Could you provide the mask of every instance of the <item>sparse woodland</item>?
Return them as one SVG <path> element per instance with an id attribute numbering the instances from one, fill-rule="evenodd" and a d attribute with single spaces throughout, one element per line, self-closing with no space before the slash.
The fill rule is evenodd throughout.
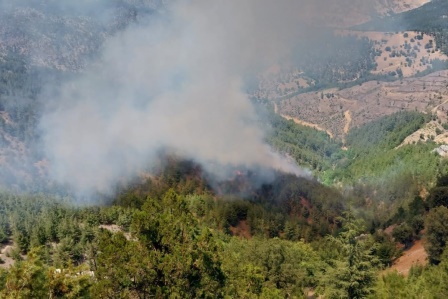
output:
<path id="1" fill-rule="evenodd" d="M 366 30 L 377 30 L 387 32 L 410 30 L 433 36 L 436 44 L 438 48 L 447 54 L 448 38 L 448 29 L 446 19 L 446 13 L 448 5 L 444 0 L 432 0 L 431 2 L 416 9 L 406 12 L 381 19 L 375 20 L 363 25 L 357 26 L 357 29 Z"/>

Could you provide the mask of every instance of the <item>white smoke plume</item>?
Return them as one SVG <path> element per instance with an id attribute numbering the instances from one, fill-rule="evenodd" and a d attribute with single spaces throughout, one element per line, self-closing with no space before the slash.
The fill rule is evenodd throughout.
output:
<path id="1" fill-rule="evenodd" d="M 45 100 L 49 104 L 39 124 L 45 145 L 44 150 L 50 162 L 50 172 L 53 178 L 62 183 L 68 183 L 81 192 L 99 191 L 109 192 L 114 184 L 124 177 L 131 177 L 151 164 L 160 149 L 169 148 L 181 155 L 207 165 L 211 163 L 226 165 L 262 166 L 299 174 L 301 170 L 276 154 L 263 142 L 264 134 L 257 124 L 256 114 L 243 88 L 243 77 L 288 56 L 293 44 L 308 30 L 299 17 L 304 14 L 305 3 L 309 6 L 312 1 L 230 0 L 220 1 L 198 0 L 188 1 L 172 1 L 163 11 L 162 15 L 132 26 L 109 40 L 104 46 L 99 60 L 82 74 L 58 87 L 56 92 L 44 94 Z"/>

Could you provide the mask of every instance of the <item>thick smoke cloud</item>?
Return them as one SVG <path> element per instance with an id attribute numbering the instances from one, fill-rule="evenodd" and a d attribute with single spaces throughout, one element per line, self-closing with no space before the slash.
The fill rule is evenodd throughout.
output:
<path id="1" fill-rule="evenodd" d="M 108 192 L 117 181 L 134 175 L 151 164 L 159 151 L 167 148 L 180 155 L 203 163 L 208 170 L 220 174 L 219 165 L 261 166 L 301 174 L 300 169 L 275 153 L 263 142 L 264 134 L 261 130 L 253 107 L 244 91 L 243 78 L 287 57 L 298 40 L 305 42 L 311 33 L 312 16 L 322 13 L 328 1 L 287 0 L 281 1 L 262 0 L 230 1 L 167 1 L 158 16 L 142 20 L 107 41 L 97 62 L 76 78 L 43 95 L 48 106 L 40 125 L 52 176 L 60 182 L 68 183 L 81 192 L 99 191 Z"/>
<path id="2" fill-rule="evenodd" d="M 297 6 L 293 1 L 286 1 L 281 5 L 268 1 L 183 1 L 173 3 L 167 8 L 164 15 L 131 27 L 105 43 L 100 61 L 77 78 L 64 84 L 51 97 L 48 112 L 43 117 L 40 125 L 53 177 L 62 182 L 69 183 L 82 192 L 93 190 L 107 192 L 119 179 L 134 175 L 140 170 L 148 166 L 162 148 L 168 148 L 180 155 L 197 160 L 205 165 L 244 165 L 248 167 L 259 165 L 300 174 L 300 170 L 272 151 L 263 141 L 264 135 L 258 125 L 254 109 L 244 91 L 242 77 L 265 64 L 272 63 L 286 55 L 298 27 Z"/>

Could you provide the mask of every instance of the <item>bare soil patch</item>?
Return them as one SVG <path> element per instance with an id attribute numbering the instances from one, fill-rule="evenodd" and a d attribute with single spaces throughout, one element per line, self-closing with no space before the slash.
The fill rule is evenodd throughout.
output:
<path id="1" fill-rule="evenodd" d="M 277 113 L 285 117 L 316 125 L 329 132 L 336 138 L 343 139 L 346 133 L 347 120 L 345 112 L 350 110 L 351 122 L 349 129 L 359 126 L 384 116 L 400 111 L 416 111 L 435 114 L 440 125 L 427 128 L 435 133 L 425 132 L 425 136 L 433 134 L 436 141 L 444 142 L 448 136 L 447 132 L 441 125 L 447 122 L 448 102 L 448 69 L 422 77 L 414 78 L 406 78 L 392 82 L 371 81 L 341 90 L 336 89 L 304 93 L 278 102 Z M 436 135 L 436 127 L 441 131 Z"/>
<path id="2" fill-rule="evenodd" d="M 280 114 L 278 113 L 278 109 L 277 104 L 274 104 L 275 109 L 275 113 L 279 114 L 280 116 L 288 120 L 292 120 L 293 121 L 297 124 L 313 128 L 317 130 L 322 131 L 326 133 L 332 138 L 334 137 L 332 133 L 328 130 L 322 127 L 317 124 L 312 123 L 304 121 L 294 117 L 289 116 L 284 114 Z"/>
<path id="3" fill-rule="evenodd" d="M 350 110 L 348 110 L 344 112 L 345 120 L 346 118 L 346 123 L 344 127 L 344 132 L 346 135 L 349 131 L 350 126 L 352 121 L 351 114 Z"/>
<path id="4" fill-rule="evenodd" d="M 15 263 L 14 259 L 13 259 L 9 256 L 16 247 L 16 245 L 11 241 L 7 242 L 9 243 L 4 244 L 0 251 L 0 257 L 3 262 L 4 263 L 0 264 L 0 268 L 7 269 L 8 269 Z"/>
<path id="5" fill-rule="evenodd" d="M 437 143 L 444 144 L 448 143 L 448 132 L 436 121 L 432 121 L 427 123 L 424 127 L 418 130 L 407 137 L 405 139 L 399 147 L 409 144 L 414 144 L 420 142 L 425 142 L 429 140 L 433 140 Z"/>
<path id="6" fill-rule="evenodd" d="M 6 125 L 13 125 L 13 123 L 10 116 L 7 112 L 3 111 L 0 111 L 0 118 L 2 118 Z"/>
<path id="7" fill-rule="evenodd" d="M 375 49 L 381 52 L 381 55 L 376 57 L 377 69 L 371 72 L 374 74 L 388 74 L 401 70 L 403 77 L 409 77 L 423 71 L 432 66 L 432 61 L 436 59 L 443 60 L 448 60 L 448 56 L 437 49 L 434 38 L 428 35 L 424 35 L 416 32 L 410 31 L 394 33 L 386 32 L 374 32 L 352 31 L 344 30 L 346 31 L 338 31 L 339 34 L 346 35 L 354 35 L 358 37 L 366 37 L 375 43 Z"/>
<path id="8" fill-rule="evenodd" d="M 386 272 L 391 271 L 396 271 L 401 274 L 405 276 L 409 275 L 409 271 L 413 266 L 418 265 L 424 266 L 428 263 L 427 254 L 424 248 L 421 240 L 419 240 L 414 243 L 412 247 L 405 251 L 404 251 L 403 255 L 394 262 L 391 268 L 387 269 Z"/>
<path id="9" fill-rule="evenodd" d="M 246 220 L 241 220 L 236 227 L 230 227 L 230 230 L 233 236 L 236 236 L 241 237 L 247 239 L 251 239 L 250 227 L 247 222 Z"/>

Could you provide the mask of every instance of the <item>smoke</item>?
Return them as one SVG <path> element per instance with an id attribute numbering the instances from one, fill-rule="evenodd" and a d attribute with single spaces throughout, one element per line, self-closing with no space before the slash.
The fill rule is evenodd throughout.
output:
<path id="1" fill-rule="evenodd" d="M 285 1 L 280 5 L 271 1 L 198 1 L 172 2 L 162 16 L 142 21 L 120 33 L 105 43 L 99 60 L 81 75 L 42 95 L 48 104 L 39 126 L 43 136 L 44 150 L 50 162 L 50 173 L 58 182 L 70 184 L 82 193 L 93 191 L 108 192 L 117 181 L 132 176 L 151 165 L 160 150 L 168 148 L 177 154 L 203 163 L 207 170 L 225 176 L 217 165 L 242 165 L 246 167 L 261 166 L 298 174 L 302 172 L 299 168 L 277 154 L 264 142 L 264 132 L 260 129 L 255 111 L 244 90 L 244 77 L 288 55 L 297 34 L 300 23 L 296 15 L 298 7 L 296 1 Z"/>
<path id="2" fill-rule="evenodd" d="M 59 182 L 70 185 L 83 194 L 97 191 L 110 193 L 117 181 L 132 177 L 151 166 L 160 151 L 168 149 L 177 155 L 196 160 L 216 176 L 226 179 L 228 166 L 263 169 L 269 168 L 302 175 L 304 171 L 272 150 L 264 141 L 264 135 L 253 106 L 246 95 L 244 79 L 278 62 L 301 54 L 291 52 L 299 43 L 303 43 L 323 30 L 325 16 L 332 14 L 334 3 L 328 0 L 285 0 L 281 1 L 261 0 L 232 1 L 180 0 L 176 1 L 140 1 L 149 9 L 160 7 L 157 14 L 143 14 L 135 23 L 106 40 L 96 62 L 75 77 L 58 86 L 48 86 L 41 98 L 46 105 L 39 127 L 44 144 L 43 151 L 48 158 L 50 175 Z M 84 11 L 93 16 L 101 3 L 91 7 L 87 0 L 66 6 L 53 4 L 59 10 Z M 346 7 L 353 1 L 349 0 Z"/>

